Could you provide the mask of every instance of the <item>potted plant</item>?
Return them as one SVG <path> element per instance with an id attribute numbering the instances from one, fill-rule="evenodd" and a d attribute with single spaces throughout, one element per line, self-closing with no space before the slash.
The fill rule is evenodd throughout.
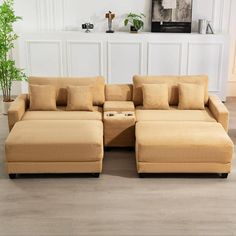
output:
<path id="1" fill-rule="evenodd" d="M 2 105 L 2 110 L 3 114 L 7 114 L 8 109 L 13 101 L 11 94 L 11 90 L 13 81 L 21 81 L 26 79 L 26 77 L 22 70 L 16 67 L 15 61 L 11 59 L 11 51 L 14 47 L 14 41 L 19 37 L 15 33 L 13 28 L 13 24 L 22 18 L 15 15 L 13 7 L 14 3 L 14 0 L 4 0 L 0 8 L 0 87 L 2 91 L 3 98 Z"/>
<path id="2" fill-rule="evenodd" d="M 129 13 L 127 17 L 124 21 L 124 25 L 127 26 L 129 23 L 130 25 L 130 32 L 133 33 L 138 33 L 139 30 L 144 27 L 144 18 L 146 17 L 142 12 L 141 14 Z"/>

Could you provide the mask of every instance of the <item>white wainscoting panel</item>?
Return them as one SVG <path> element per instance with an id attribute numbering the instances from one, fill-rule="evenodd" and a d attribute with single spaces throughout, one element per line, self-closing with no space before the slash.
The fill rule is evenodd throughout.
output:
<path id="1" fill-rule="evenodd" d="M 166 42 L 149 42 L 148 45 L 148 75 L 180 75 L 181 73 L 182 61 L 182 43 Z"/>
<path id="2" fill-rule="evenodd" d="M 236 75 L 236 43 L 235 41 L 234 55 L 234 63 L 233 70 L 233 74 Z"/>
<path id="3" fill-rule="evenodd" d="M 62 49 L 61 42 L 59 41 L 27 41 L 26 43 L 27 51 L 26 55 L 27 59 L 27 70 L 28 75 L 41 76 L 62 76 L 63 74 L 62 63 Z"/>
<path id="4" fill-rule="evenodd" d="M 223 44 L 219 43 L 201 43 L 195 42 L 197 43 L 189 43 L 188 58 L 188 74 L 190 75 L 205 74 L 209 76 L 209 91 L 214 92 L 219 92 L 221 88 L 219 87 L 221 86 L 223 55 Z"/>
<path id="5" fill-rule="evenodd" d="M 108 42 L 108 79 L 109 83 L 132 83 L 132 79 L 133 75 L 138 74 L 142 74 L 143 69 L 142 68 L 143 64 L 142 61 L 143 51 L 143 47 L 141 42 Z"/>
<path id="6" fill-rule="evenodd" d="M 106 34 L 104 33 L 91 34 L 70 32 L 66 32 L 46 33 L 25 33 L 20 37 L 19 44 L 19 66 L 26 69 L 27 75 L 32 76 L 70 76 L 75 77 L 86 76 L 95 76 L 100 75 L 105 77 L 108 83 L 132 83 L 132 78 L 135 74 L 164 75 L 194 75 L 205 74 L 209 75 L 209 90 L 220 96 L 223 101 L 226 97 L 226 92 L 229 66 L 228 62 L 229 58 L 229 39 L 227 35 L 210 35 L 188 34 L 160 34 L 142 33 L 135 35 L 127 33 Z M 24 92 L 25 86 L 22 86 Z M 234 63 L 232 62 L 232 69 Z"/>
<path id="7" fill-rule="evenodd" d="M 68 75 L 73 77 L 78 76 L 92 76 L 103 75 L 103 55 L 102 42 L 95 42 L 75 41 L 67 41 L 67 57 Z"/>

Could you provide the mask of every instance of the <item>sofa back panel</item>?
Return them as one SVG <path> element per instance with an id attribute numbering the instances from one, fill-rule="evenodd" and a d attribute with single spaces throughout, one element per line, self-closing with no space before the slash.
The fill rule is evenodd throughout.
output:
<path id="1" fill-rule="evenodd" d="M 42 85 L 49 84 L 53 86 L 57 89 L 57 105 L 62 106 L 68 105 L 67 104 L 67 86 L 88 86 L 88 85 L 92 87 L 93 95 L 93 105 L 97 105 L 101 106 L 104 104 L 105 100 L 105 79 L 102 77 L 98 77 L 78 78 L 65 78 L 45 77 L 30 77 L 28 81 L 30 85 L 31 84 Z"/>
<path id="2" fill-rule="evenodd" d="M 133 85 L 131 84 L 107 84 L 105 88 L 105 93 L 106 101 L 132 101 L 133 93 Z"/>
<path id="3" fill-rule="evenodd" d="M 151 84 L 164 83 L 168 83 L 169 87 L 169 104 L 174 106 L 178 105 L 179 99 L 178 83 L 192 83 L 203 84 L 205 88 L 205 95 L 204 100 L 206 105 L 208 101 L 208 76 L 202 75 L 198 75 L 200 76 L 134 76 L 133 79 L 133 100 L 135 105 L 142 105 L 143 103 L 143 97 L 142 88 L 143 84 Z"/>

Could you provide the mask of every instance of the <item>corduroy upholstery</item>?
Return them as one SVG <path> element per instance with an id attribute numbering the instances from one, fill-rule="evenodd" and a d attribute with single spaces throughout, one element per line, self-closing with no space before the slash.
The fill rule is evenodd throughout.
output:
<path id="1" fill-rule="evenodd" d="M 93 106 L 93 112 L 87 111 L 68 111 L 67 112 L 66 107 L 58 107 L 57 111 L 29 111 L 27 110 L 24 114 L 22 118 L 22 120 L 102 120 L 102 108 L 97 106 Z"/>
<path id="2" fill-rule="evenodd" d="M 36 169 L 38 162 L 42 167 L 41 163 L 50 163 L 51 167 L 55 162 L 54 171 L 58 172 L 68 172 L 68 164 L 64 171 L 62 166 L 57 170 L 57 163 L 65 162 L 78 163 L 82 166 L 82 170 L 77 171 L 81 173 L 85 168 L 88 172 L 101 173 L 101 164 L 103 157 L 103 125 L 102 121 L 76 120 L 65 121 L 65 120 L 40 120 L 32 121 L 21 121 L 16 124 L 10 133 L 6 141 L 5 147 L 8 172 L 9 174 L 15 168 L 19 168 L 21 172 L 19 173 L 28 173 L 29 169 L 26 167 L 32 163 L 34 163 Z M 90 164 L 86 165 L 90 162 L 94 164 L 89 171 Z M 46 168 L 45 172 L 51 170 Z M 71 172 L 76 168 L 72 167 Z"/>
<path id="3" fill-rule="evenodd" d="M 143 84 L 150 84 L 167 83 L 169 87 L 169 105 L 173 106 L 171 105 L 177 106 L 179 101 L 178 97 L 178 84 L 181 83 L 195 83 L 200 84 L 204 86 L 205 96 L 204 94 L 204 99 L 205 105 L 208 101 L 208 76 L 201 75 L 203 76 L 134 76 L 133 79 L 133 101 L 136 106 L 139 105 L 143 105 L 143 99 L 142 88 Z"/>
<path id="4" fill-rule="evenodd" d="M 104 104 L 103 108 L 104 112 L 115 111 L 119 112 L 126 111 L 135 111 L 135 109 L 134 105 L 132 101 L 106 101 Z"/>
<path id="5" fill-rule="evenodd" d="M 113 146 L 120 147 L 136 145 L 137 169 L 139 173 L 160 173 L 171 172 L 200 173 L 204 172 L 217 173 L 230 173 L 233 148 L 232 143 L 227 134 L 228 128 L 229 112 L 217 96 L 208 96 L 208 76 L 134 76 L 134 85 L 105 85 L 103 77 L 85 78 L 45 78 L 31 77 L 29 83 L 35 85 L 51 85 L 55 87 L 57 92 L 57 111 L 29 111 L 29 95 L 20 95 L 11 106 L 8 115 L 10 134 L 6 142 L 7 173 L 69 173 L 102 172 L 103 146 Z M 202 110 L 178 110 L 179 96 L 178 83 L 185 83 L 196 84 L 204 86 L 204 106 Z M 167 82 L 170 110 L 144 109 L 142 89 L 144 84 L 158 84 Z M 91 86 L 93 97 L 93 111 L 66 111 L 67 95 L 66 86 Z"/>
<path id="6" fill-rule="evenodd" d="M 74 78 L 63 78 L 41 77 L 30 77 L 28 81 L 30 85 L 45 85 L 45 84 L 54 86 L 56 88 L 57 92 L 57 100 L 56 98 L 57 105 L 62 106 L 66 106 L 67 104 L 67 86 L 91 86 L 91 87 L 93 94 L 93 105 L 95 105 L 102 106 L 105 101 L 105 96 L 104 92 L 105 88 L 105 79 L 102 77 Z"/>
<path id="7" fill-rule="evenodd" d="M 132 101 L 133 95 L 133 85 L 129 84 L 107 84 L 105 87 L 105 93 L 106 101 Z"/>
<path id="8" fill-rule="evenodd" d="M 214 122 L 181 122 L 181 126 L 179 122 L 160 122 L 138 122 L 136 125 L 136 156 L 138 172 L 141 173 L 149 173 L 172 172 L 174 173 L 185 172 L 189 173 L 194 172 L 214 172 L 217 170 L 218 173 L 229 173 L 230 171 L 234 145 L 233 143 L 221 125 L 221 124 Z M 206 164 L 207 164 L 204 168 L 200 168 Z M 215 167 L 211 168 L 211 163 Z M 177 164 L 175 167 L 173 163 Z M 160 163 L 160 167 L 157 165 Z"/>

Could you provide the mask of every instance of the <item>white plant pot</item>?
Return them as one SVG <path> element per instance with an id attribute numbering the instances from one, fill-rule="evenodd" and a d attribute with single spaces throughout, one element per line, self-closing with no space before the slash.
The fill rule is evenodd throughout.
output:
<path id="1" fill-rule="evenodd" d="M 8 111 L 10 106 L 13 102 L 14 101 L 10 102 L 3 102 L 2 100 L 2 113 L 5 115 L 9 114 L 8 113 Z"/>

